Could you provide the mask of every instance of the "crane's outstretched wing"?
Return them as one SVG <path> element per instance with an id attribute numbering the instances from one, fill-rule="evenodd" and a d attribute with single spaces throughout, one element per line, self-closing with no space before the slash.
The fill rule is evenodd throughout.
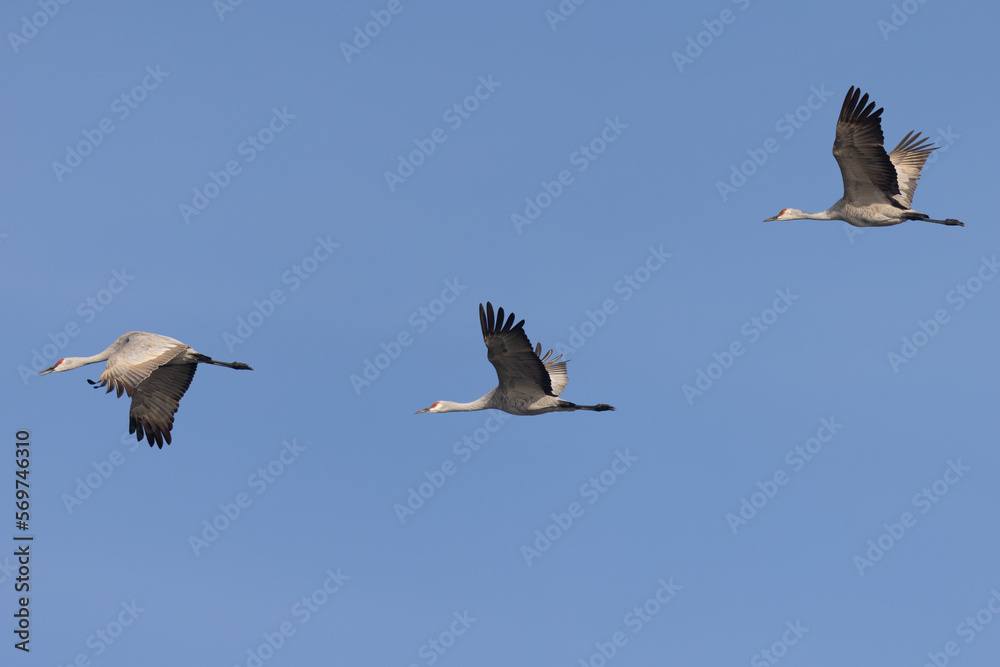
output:
<path id="1" fill-rule="evenodd" d="M 929 137 L 921 139 L 921 133 L 910 131 L 888 155 L 889 159 L 895 168 L 900 194 L 894 198 L 907 209 L 911 208 L 911 203 L 919 177 L 920 171 L 933 150 L 937 150 L 937 147 L 931 145 Z"/>
<path id="2" fill-rule="evenodd" d="M 107 386 L 107 394 L 114 390 L 119 398 L 125 393 L 132 398 L 130 413 L 130 433 L 137 433 L 138 442 L 146 436 L 151 447 L 155 442 L 161 449 L 165 438 L 167 445 L 171 442 L 170 431 L 179 401 L 189 386 L 197 364 L 166 365 L 189 349 L 187 345 L 169 337 L 143 332 L 129 332 L 119 338 L 115 345 L 118 349 L 108 360 L 98 382 L 87 381 L 96 388 Z"/>
<path id="3" fill-rule="evenodd" d="M 494 365 L 498 378 L 500 391 L 507 393 L 522 393 L 528 396 L 548 395 L 557 396 L 547 367 L 533 349 L 523 329 L 524 319 L 514 325 L 514 314 L 511 313 L 505 323 L 503 309 L 499 308 L 495 319 L 492 304 L 488 302 L 485 309 L 480 303 L 480 313 L 481 325 L 484 341 L 488 349 L 488 359 Z M 556 362 L 549 363 L 556 368 L 561 367 L 561 381 L 557 370 L 555 385 L 561 389 L 565 387 L 565 362 Z"/>
<path id="4" fill-rule="evenodd" d="M 180 400 L 189 387 L 197 368 L 196 363 L 186 363 L 161 366 L 135 388 L 129 414 L 130 420 L 129 433 L 136 433 L 137 439 L 140 443 L 145 436 L 151 446 L 155 443 L 161 449 L 165 440 L 168 446 L 171 442 L 171 431 Z"/>
<path id="5" fill-rule="evenodd" d="M 98 383 L 88 380 L 95 388 L 107 386 L 107 394 L 115 389 L 119 398 L 125 393 L 131 397 L 136 388 L 156 370 L 187 350 L 188 346 L 172 338 L 143 332 L 131 332 L 120 337 L 115 345 L 120 347 L 107 361 L 105 371 L 100 375 Z"/>
<path id="6" fill-rule="evenodd" d="M 861 95 L 861 90 L 852 86 L 846 95 L 838 121 L 833 152 L 841 171 L 844 183 L 844 197 L 854 205 L 861 206 L 889 201 L 899 206 L 894 197 L 900 194 L 897 178 L 897 171 L 883 147 L 884 140 L 880 120 L 883 108 L 873 112 L 875 102 L 868 103 L 868 94 Z"/>

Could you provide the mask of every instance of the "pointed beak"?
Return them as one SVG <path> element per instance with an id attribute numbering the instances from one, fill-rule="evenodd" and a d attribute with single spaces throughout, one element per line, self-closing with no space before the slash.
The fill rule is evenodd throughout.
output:
<path id="1" fill-rule="evenodd" d="M 765 222 L 774 221 L 778 219 L 779 216 L 776 216 L 769 218 L 762 221 Z"/>
<path id="2" fill-rule="evenodd" d="M 426 408 L 415 412 L 414 414 L 417 414 L 429 412 L 430 408 Z"/>
<path id="3" fill-rule="evenodd" d="M 39 371 L 39 376 L 42 376 L 55 371 L 56 365 L 53 365 L 53 366 L 40 372 Z"/>

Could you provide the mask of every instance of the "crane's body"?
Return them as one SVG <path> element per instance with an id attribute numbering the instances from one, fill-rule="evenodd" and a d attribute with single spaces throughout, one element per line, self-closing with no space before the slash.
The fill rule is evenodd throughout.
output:
<path id="1" fill-rule="evenodd" d="M 859 227 L 884 227 L 910 220 L 920 220 L 952 226 L 964 226 L 963 222 L 953 219 L 937 220 L 912 209 L 911 204 L 920 171 L 934 147 L 919 133 L 909 132 L 888 155 L 883 146 L 884 140 L 880 120 L 883 109 L 874 110 L 875 102 L 869 103 L 867 94 L 852 86 L 845 97 L 838 121 L 833 152 L 841 171 L 844 184 L 844 196 L 826 211 L 810 213 L 791 208 L 783 209 L 778 215 L 763 221 L 803 219 L 826 220 L 840 220 Z"/>
<path id="2" fill-rule="evenodd" d="M 616 409 L 606 404 L 587 406 L 575 404 L 558 398 L 567 385 L 566 361 L 560 361 L 562 355 L 550 359 L 551 349 L 542 357 L 540 343 L 533 349 L 523 329 L 524 319 L 515 325 L 513 312 L 505 322 L 503 308 L 498 308 L 495 318 L 492 305 L 488 302 L 485 309 L 480 303 L 481 327 L 490 362 L 494 365 L 498 378 L 498 386 L 476 401 L 465 403 L 438 401 L 416 414 L 497 409 L 516 415 L 535 415 L 557 411 L 574 411 L 578 410 L 605 411 Z"/>
<path id="3" fill-rule="evenodd" d="M 145 436 L 151 444 L 162 448 L 164 441 L 169 445 L 174 418 L 181 398 L 189 387 L 199 363 L 205 363 L 237 369 L 253 370 L 243 362 L 220 362 L 198 353 L 186 344 L 169 337 L 145 332 L 133 331 L 123 335 L 104 351 L 91 357 L 66 357 L 38 375 L 66 371 L 106 360 L 106 367 L 98 382 L 87 381 L 96 388 L 107 386 L 107 394 L 115 389 L 119 398 L 125 393 L 132 398 L 130 413 L 130 433 L 135 433 L 139 442 Z"/>

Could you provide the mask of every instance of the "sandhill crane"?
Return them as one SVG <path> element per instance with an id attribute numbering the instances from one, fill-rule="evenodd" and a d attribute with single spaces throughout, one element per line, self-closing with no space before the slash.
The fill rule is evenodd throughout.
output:
<path id="1" fill-rule="evenodd" d="M 504 323 L 504 310 L 499 308 L 495 319 L 492 305 L 488 301 L 485 311 L 481 303 L 479 309 L 482 333 L 488 350 L 488 359 L 495 367 L 499 383 L 497 387 L 479 399 L 470 403 L 459 403 L 448 401 L 438 401 L 414 414 L 430 412 L 435 413 L 497 409 L 516 415 L 535 415 L 555 411 L 567 411 L 584 410 L 599 411 L 616 410 L 606 403 L 590 406 L 579 405 L 557 398 L 567 385 L 566 361 L 560 361 L 562 354 L 550 360 L 552 349 L 542 356 L 540 343 L 533 349 L 523 329 L 524 319 L 514 325 L 514 313 Z"/>
<path id="2" fill-rule="evenodd" d="M 838 119 L 833 154 L 839 164 L 844 183 L 844 196 L 826 211 L 815 213 L 808 213 L 792 208 L 783 209 L 778 215 L 763 221 L 802 219 L 841 220 L 858 227 L 880 227 L 893 225 L 909 220 L 920 220 L 954 226 L 964 226 L 963 222 L 953 219 L 937 220 L 910 208 L 920 171 L 932 150 L 938 149 L 929 144 L 929 138 L 920 139 L 921 133 L 909 132 L 890 153 L 886 154 L 880 120 L 883 108 L 873 112 L 875 102 L 868 103 L 868 96 L 852 85 L 846 96 Z"/>
<path id="3" fill-rule="evenodd" d="M 140 443 L 145 435 L 151 447 L 154 443 L 160 448 L 171 443 L 171 431 L 180 400 L 190 385 L 199 362 L 237 369 L 253 370 L 247 364 L 240 362 L 222 362 L 198 353 L 184 343 L 162 335 L 133 331 L 123 335 L 104 351 L 91 357 L 70 357 L 62 359 L 38 375 L 70 370 L 101 361 L 107 361 L 106 367 L 98 382 L 87 381 L 96 388 L 107 386 L 107 394 L 115 389 L 119 398 L 124 391 L 131 398 L 129 434 L 135 433 Z"/>

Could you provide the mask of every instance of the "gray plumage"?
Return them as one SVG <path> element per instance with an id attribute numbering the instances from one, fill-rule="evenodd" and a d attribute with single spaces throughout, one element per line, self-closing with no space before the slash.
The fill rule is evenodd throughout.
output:
<path id="1" fill-rule="evenodd" d="M 937 149 L 918 133 L 910 131 L 890 153 L 886 154 L 880 119 L 883 109 L 876 109 L 867 94 L 852 86 L 845 98 L 838 120 L 833 154 L 839 165 L 844 183 L 844 196 L 826 211 L 815 213 L 808 213 L 792 208 L 783 209 L 778 215 L 763 221 L 802 219 L 841 220 L 858 227 L 889 226 L 909 220 L 920 220 L 953 226 L 965 226 L 962 222 L 954 219 L 936 220 L 911 208 L 912 199 L 921 170 L 931 152 Z"/>
<path id="2" fill-rule="evenodd" d="M 583 410 L 600 411 L 615 410 L 605 403 L 591 406 L 577 405 L 558 398 L 567 385 L 566 361 L 560 361 L 562 355 L 552 358 L 552 349 L 542 356 L 540 343 L 533 349 L 523 328 L 524 319 L 514 324 L 515 317 L 512 312 L 505 322 L 503 308 L 498 308 L 495 318 L 492 304 L 488 302 L 484 310 L 482 303 L 479 308 L 482 334 L 488 351 L 488 358 L 495 368 L 498 378 L 498 386 L 479 399 L 470 403 L 459 403 L 448 401 L 439 401 L 416 413 L 466 411 L 497 409 L 516 415 L 535 415 L 549 412 Z"/>
<path id="3" fill-rule="evenodd" d="M 171 444 L 171 431 L 180 400 L 189 387 L 199 363 L 205 363 L 237 369 L 253 370 L 243 362 L 220 362 L 198 353 L 186 344 L 169 337 L 145 332 L 133 331 L 123 335 L 104 351 L 91 357 L 70 357 L 62 359 L 39 375 L 70 370 L 105 360 L 107 366 L 97 382 L 87 379 L 95 388 L 107 387 L 107 394 L 114 390 L 119 398 L 124 393 L 132 398 L 129 416 L 129 433 L 135 433 L 139 442 L 145 437 L 151 446 L 155 444 L 162 449 L 164 442 Z"/>

